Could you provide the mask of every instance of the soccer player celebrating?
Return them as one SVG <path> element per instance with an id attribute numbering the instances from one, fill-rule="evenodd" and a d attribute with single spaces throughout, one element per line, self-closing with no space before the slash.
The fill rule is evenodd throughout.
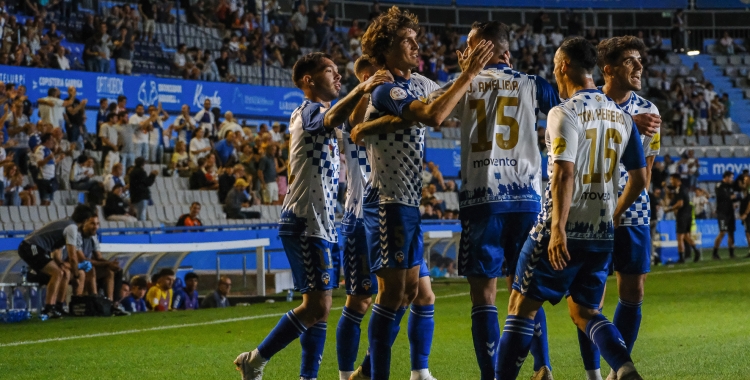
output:
<path id="1" fill-rule="evenodd" d="M 552 86 L 542 78 L 512 70 L 508 64 L 510 60 L 508 28 L 499 21 L 473 24 L 467 42 L 470 50 L 483 40 L 492 41 L 494 55 L 487 66 L 472 82 L 470 89 L 454 109 L 463 129 L 461 166 L 462 184 L 459 196 L 461 210 L 462 232 L 458 262 L 458 275 L 467 276 L 471 288 L 473 341 L 482 380 L 492 380 L 495 376 L 494 368 L 500 333 L 495 301 L 498 277 L 505 275 L 510 290 L 520 250 L 533 226 L 541 209 L 541 158 L 537 143 L 537 110 L 546 114 L 559 103 L 559 98 Z M 545 311 L 541 307 L 536 315 L 531 352 L 534 358 L 535 379 L 551 379 L 551 367 L 547 346 Z"/>
<path id="2" fill-rule="evenodd" d="M 613 266 L 617 276 L 619 302 L 615 311 L 613 322 L 622 335 L 629 352 L 631 352 L 639 331 L 641 319 L 641 305 L 643 301 L 645 280 L 650 271 L 651 253 L 650 219 L 651 215 L 649 192 L 644 188 L 638 198 L 625 212 L 615 233 L 614 240 Z M 641 89 L 642 57 L 646 48 L 642 40 L 632 36 L 607 38 L 598 44 L 597 62 L 605 80 L 605 85 L 600 89 L 608 96 L 624 111 L 632 116 L 641 133 L 641 141 L 646 163 L 647 183 L 650 183 L 651 168 L 660 148 L 660 118 L 657 106 L 635 93 Z M 600 352 L 583 331 L 578 330 L 578 336 L 585 369 L 589 380 L 601 380 L 599 361 Z M 624 165 L 620 163 L 619 197 L 621 196 L 628 180 L 628 174 Z M 613 370 L 607 380 L 617 380 L 616 374 Z"/>
<path id="3" fill-rule="evenodd" d="M 378 132 L 373 135 L 363 134 L 372 169 L 364 194 L 364 220 L 371 269 L 378 277 L 378 295 L 369 324 L 369 338 L 372 370 L 369 377 L 378 380 L 388 379 L 390 374 L 391 347 L 396 337 L 399 325 L 408 305 L 412 304 L 409 330 L 412 358 L 412 380 L 433 379 L 427 367 L 434 325 L 434 303 L 422 250 L 421 220 L 419 210 L 422 186 L 421 179 L 425 126 L 438 126 L 447 117 L 468 88 L 470 83 L 492 56 L 492 44 L 483 40 L 467 55 L 459 53 L 459 59 L 465 70 L 445 93 L 426 104 L 428 96 L 439 88 L 437 84 L 411 71 L 419 62 L 419 46 L 417 40 L 418 21 L 413 14 L 393 6 L 388 12 L 375 19 L 362 38 L 362 49 L 374 63 L 387 69 L 394 76 L 394 82 L 380 86 L 373 92 L 369 114 L 370 119 L 379 119 L 366 127 Z M 352 131 L 353 141 L 360 141 L 358 134 Z M 367 374 L 355 373 L 352 378 L 362 378 Z"/>
<path id="4" fill-rule="evenodd" d="M 549 165 L 550 176 L 545 204 L 534 227 L 521 252 L 509 302 L 509 312 L 500 342 L 496 373 L 497 380 L 515 379 L 529 351 L 534 333 L 534 316 L 545 301 L 556 304 L 569 292 L 568 305 L 572 319 L 578 328 L 585 331 L 621 380 L 640 379 L 618 331 L 598 310 L 603 293 L 613 246 L 614 231 L 620 217 L 639 195 L 646 184 L 646 166 L 639 134 L 630 116 L 625 113 L 609 98 L 596 88 L 591 74 L 596 65 L 597 49 L 585 39 L 578 37 L 562 42 L 554 57 L 554 72 L 561 97 L 568 100 L 549 112 L 546 139 L 550 156 Z M 621 160 L 628 171 L 629 181 L 618 201 L 616 189 L 620 175 L 617 165 Z"/>
<path id="5" fill-rule="evenodd" d="M 367 81 L 359 85 L 331 108 L 331 103 L 339 94 L 341 76 L 330 57 L 322 53 L 310 53 L 299 59 L 293 68 L 293 82 L 304 92 L 306 99 L 293 113 L 290 122 L 290 178 L 289 189 L 282 208 L 279 234 L 292 269 L 295 289 L 303 294 L 302 304 L 282 317 L 278 324 L 255 350 L 240 354 L 234 361 L 244 380 L 261 380 L 264 366 L 277 353 L 299 337 L 302 348 L 301 379 L 316 379 L 326 338 L 326 323 L 332 302 L 331 289 L 338 287 L 339 264 L 337 236 L 334 224 L 334 214 L 338 188 L 339 154 L 335 128 L 343 123 L 363 96 L 390 78 L 387 74 L 374 75 Z"/>

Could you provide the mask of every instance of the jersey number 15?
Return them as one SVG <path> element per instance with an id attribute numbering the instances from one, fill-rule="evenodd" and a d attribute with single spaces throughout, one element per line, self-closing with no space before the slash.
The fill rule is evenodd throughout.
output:
<path id="1" fill-rule="evenodd" d="M 507 140 L 502 133 L 496 133 L 494 139 L 500 149 L 509 150 L 516 146 L 518 142 L 519 125 L 517 120 L 510 116 L 504 114 L 505 107 L 518 107 L 519 103 L 517 97 L 501 97 L 497 97 L 496 120 L 495 125 L 507 125 L 509 128 L 509 135 Z M 471 148 L 472 152 L 484 152 L 492 149 L 493 141 L 488 140 L 487 125 L 487 115 L 485 101 L 484 99 L 474 99 L 469 101 L 469 105 L 472 110 L 476 110 L 477 114 L 477 142 L 471 144 Z"/>
<path id="2" fill-rule="evenodd" d="M 608 128 L 605 132 L 601 142 L 604 149 L 604 159 L 609 159 L 609 165 L 605 174 L 603 183 L 607 183 L 611 181 L 618 162 L 616 150 L 609 148 L 610 140 L 616 144 L 622 144 L 622 138 L 620 132 L 613 128 Z M 602 183 L 602 174 L 594 171 L 601 166 L 596 161 L 599 156 L 597 149 L 598 139 L 598 128 L 586 129 L 586 139 L 591 141 L 589 161 L 589 167 L 588 174 L 583 175 L 583 184 L 598 183 Z"/>

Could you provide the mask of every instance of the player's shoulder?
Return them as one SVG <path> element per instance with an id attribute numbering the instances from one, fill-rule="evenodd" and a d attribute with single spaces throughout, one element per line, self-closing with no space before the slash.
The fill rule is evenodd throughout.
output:
<path id="1" fill-rule="evenodd" d="M 631 99 L 633 107 L 633 112 L 630 114 L 655 114 L 659 115 L 659 111 L 655 104 L 642 96 L 632 91 Z"/>

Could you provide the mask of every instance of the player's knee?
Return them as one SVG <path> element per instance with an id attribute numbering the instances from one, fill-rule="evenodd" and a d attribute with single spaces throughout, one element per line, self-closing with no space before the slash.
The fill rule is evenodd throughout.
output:
<path id="1" fill-rule="evenodd" d="M 371 305 L 373 301 L 372 302 L 372 297 L 368 295 L 369 296 L 350 296 L 346 303 L 347 309 L 351 310 L 360 314 L 365 314 Z"/>
<path id="2" fill-rule="evenodd" d="M 569 308 L 570 316 L 574 324 L 580 328 L 584 329 L 590 320 L 599 313 L 598 310 L 581 307 L 575 307 L 573 308 Z"/>
<path id="3" fill-rule="evenodd" d="M 435 303 L 435 296 L 431 289 L 420 289 L 413 302 L 414 304 L 423 306 L 426 305 L 431 305 Z"/>
<path id="4" fill-rule="evenodd" d="M 496 296 L 496 289 L 493 289 L 493 287 L 471 287 L 470 293 L 471 299 L 473 306 L 494 305 Z"/>

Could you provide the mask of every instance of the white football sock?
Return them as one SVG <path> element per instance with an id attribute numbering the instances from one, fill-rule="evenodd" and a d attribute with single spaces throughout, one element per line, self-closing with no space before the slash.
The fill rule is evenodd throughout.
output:
<path id="1" fill-rule="evenodd" d="M 353 373 L 353 371 L 339 371 L 340 376 L 340 380 L 349 380 L 349 378 Z"/>
<path id="2" fill-rule="evenodd" d="M 599 369 L 594 369 L 596 370 L 586 370 L 587 378 L 589 380 L 603 380 Z"/>

